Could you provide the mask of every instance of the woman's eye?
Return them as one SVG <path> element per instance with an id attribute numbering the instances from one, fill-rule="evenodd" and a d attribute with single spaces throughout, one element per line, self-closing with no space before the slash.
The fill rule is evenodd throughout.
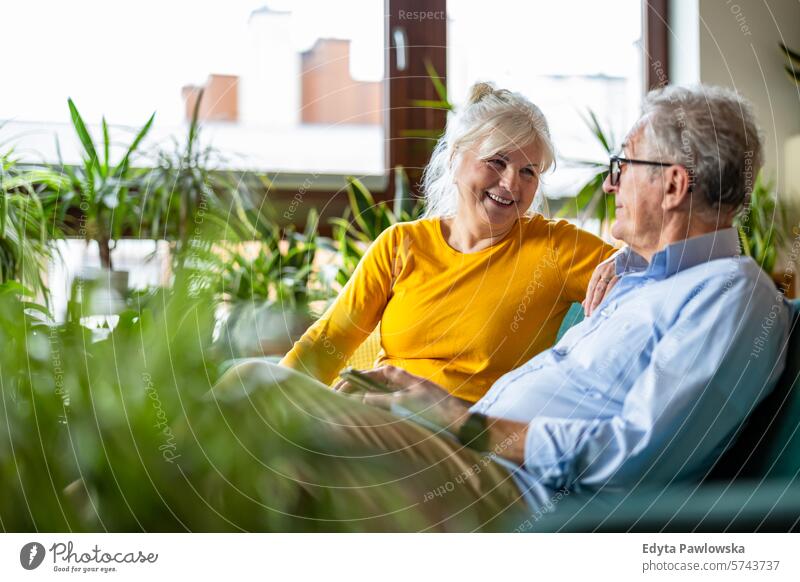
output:
<path id="1" fill-rule="evenodd" d="M 523 169 L 524 174 L 525 172 L 528 176 L 532 177 L 535 177 L 536 173 L 535 172 L 532 168 L 527 168 Z"/>
<path id="2" fill-rule="evenodd" d="M 496 168 L 501 168 L 505 167 L 505 163 L 503 160 L 497 159 L 490 159 L 488 162 L 490 165 Z"/>

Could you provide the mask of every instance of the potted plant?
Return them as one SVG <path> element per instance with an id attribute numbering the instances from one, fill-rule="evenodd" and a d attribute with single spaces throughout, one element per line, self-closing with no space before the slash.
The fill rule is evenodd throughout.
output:
<path id="1" fill-rule="evenodd" d="M 156 165 L 147 177 L 147 194 L 142 201 L 142 222 L 151 238 L 170 240 L 173 256 L 178 256 L 190 237 L 194 235 L 199 211 L 204 216 L 209 212 L 216 211 L 230 223 L 232 218 L 239 226 L 252 229 L 252 224 L 246 214 L 244 200 L 239 190 L 247 191 L 249 180 L 236 177 L 222 168 L 227 161 L 213 145 L 203 146 L 200 139 L 202 129 L 199 123 L 199 110 L 204 93 L 201 89 L 194 107 L 186 138 L 182 141 L 173 138 L 170 149 L 159 148 L 155 155 Z M 259 186 L 269 190 L 269 184 L 264 176 L 256 176 Z"/>
<path id="2" fill-rule="evenodd" d="M 193 275 L 198 279 L 203 278 L 222 303 L 221 324 L 217 345 L 230 357 L 265 355 L 279 356 L 285 354 L 313 321 L 313 303 L 330 299 L 332 292 L 332 278 L 316 264 L 317 251 L 324 247 L 330 249 L 333 245 L 317 236 L 318 219 L 316 211 L 311 209 L 304 232 L 297 232 L 292 225 L 282 229 L 275 221 L 264 218 L 255 219 L 254 231 L 232 234 L 228 227 L 225 240 L 217 238 L 200 252 L 202 259 L 194 262 L 198 268 Z"/>
<path id="3" fill-rule="evenodd" d="M 50 239 L 62 236 L 57 218 L 58 207 L 53 196 L 47 193 L 59 188 L 62 181 L 59 175 L 44 167 L 21 163 L 14 154 L 13 147 L 0 151 L 0 284 L 16 280 L 34 296 L 49 304 L 47 285 L 43 275 L 46 264 L 53 257 L 54 249 L 49 243 Z"/>
<path id="4" fill-rule="evenodd" d="M 86 269 L 80 275 L 79 288 L 90 293 L 97 309 L 104 313 L 117 311 L 127 292 L 128 272 L 114 271 L 111 253 L 115 241 L 120 238 L 125 230 L 134 227 L 130 219 L 137 214 L 138 196 L 146 171 L 131 168 L 131 162 L 143 140 L 151 128 L 155 117 L 155 112 L 138 131 L 122 157 L 115 165 L 111 161 L 111 142 L 108 125 L 104 117 L 101 124 L 103 137 L 99 149 L 71 97 L 68 101 L 72 124 L 82 147 L 82 165 L 75 168 L 61 162 L 60 168 L 66 176 L 65 189 L 59 193 L 63 204 L 78 211 L 78 216 L 68 216 L 65 225 L 68 233 L 97 242 L 101 267 L 100 271 Z M 81 295 L 81 301 L 86 302 L 87 298 Z"/>
<path id="5" fill-rule="evenodd" d="M 183 271 L 176 273 L 176 284 L 140 310 L 122 312 L 119 323 L 105 340 L 90 342 L 87 330 L 71 320 L 59 325 L 45 322 L 19 298 L 17 284 L 0 285 L 0 368 L 3 372 L 4 411 L 0 418 L 0 479 L 4 485 L 0 506 L 4 532 L 158 531 L 163 532 L 196 531 L 363 531 L 367 525 L 352 518 L 354 507 L 341 503 L 338 490 L 316 487 L 303 478 L 314 472 L 346 475 L 360 482 L 386 483 L 371 501 L 389 507 L 386 520 L 371 518 L 369 528 L 418 531 L 425 525 L 414 517 L 423 514 L 405 511 L 401 522 L 390 509 L 408 506 L 437 484 L 430 480 L 391 483 L 390 459 L 374 458 L 369 464 L 343 459 L 317 429 L 320 423 L 296 413 L 297 403 L 280 391 L 267 389 L 262 381 L 245 379 L 242 384 L 211 390 L 224 366 L 212 348 L 215 300 L 210 290 L 195 295 L 187 286 Z M 480 525 L 467 511 L 451 527 L 468 531 Z"/>
<path id="6" fill-rule="evenodd" d="M 414 220 L 421 216 L 424 207 L 421 199 L 415 199 L 411 193 L 408 176 L 402 166 L 397 166 L 394 170 L 395 195 L 392 207 L 385 201 L 377 202 L 367 187 L 358 178 L 348 177 L 346 187 L 349 205 L 344 217 L 331 219 L 331 223 L 334 227 L 334 238 L 337 242 L 340 259 L 337 281 L 342 287 L 349 279 L 368 246 L 386 229 L 396 223 Z"/>

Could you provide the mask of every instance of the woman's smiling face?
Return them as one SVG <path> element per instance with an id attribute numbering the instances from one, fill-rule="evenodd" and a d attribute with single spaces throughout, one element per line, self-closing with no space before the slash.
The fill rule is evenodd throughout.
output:
<path id="1" fill-rule="evenodd" d="M 464 226 L 473 227 L 479 231 L 489 228 L 491 232 L 503 233 L 510 229 L 517 220 L 527 212 L 533 201 L 539 185 L 542 154 L 536 142 L 519 149 L 501 152 L 485 157 L 480 157 L 476 147 L 463 152 L 455 174 L 455 179 L 459 194 L 459 204 L 457 220 L 468 222 Z"/>

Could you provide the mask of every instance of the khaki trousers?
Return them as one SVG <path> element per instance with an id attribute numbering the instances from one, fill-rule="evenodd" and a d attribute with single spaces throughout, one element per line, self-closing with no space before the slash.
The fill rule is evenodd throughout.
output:
<path id="1" fill-rule="evenodd" d="M 270 435 L 281 450 L 282 466 L 291 486 L 302 492 L 291 519 L 287 528 L 314 531 L 512 531 L 532 513 L 510 473 L 490 457 L 464 447 L 445 434 L 434 432 L 377 408 L 361 404 L 357 398 L 333 392 L 328 386 L 298 372 L 258 359 L 240 362 L 225 373 L 214 389 L 214 396 L 221 401 L 244 399 L 264 424 L 265 435 Z"/>

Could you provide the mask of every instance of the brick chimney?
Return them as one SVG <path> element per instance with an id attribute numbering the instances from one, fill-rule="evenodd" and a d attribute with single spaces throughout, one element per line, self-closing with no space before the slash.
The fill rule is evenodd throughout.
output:
<path id="1" fill-rule="evenodd" d="M 205 90 L 198 114 L 199 121 L 238 122 L 238 77 L 231 75 L 211 74 L 203 86 L 187 85 L 182 88 L 182 95 L 184 99 L 186 120 L 190 122 L 201 90 Z"/>
<path id="2" fill-rule="evenodd" d="M 380 124 L 382 120 L 381 82 L 365 82 L 353 80 L 350 74 L 350 40 L 326 38 L 317 40 L 311 49 L 302 54 L 302 93 L 301 122 L 308 124 Z"/>

